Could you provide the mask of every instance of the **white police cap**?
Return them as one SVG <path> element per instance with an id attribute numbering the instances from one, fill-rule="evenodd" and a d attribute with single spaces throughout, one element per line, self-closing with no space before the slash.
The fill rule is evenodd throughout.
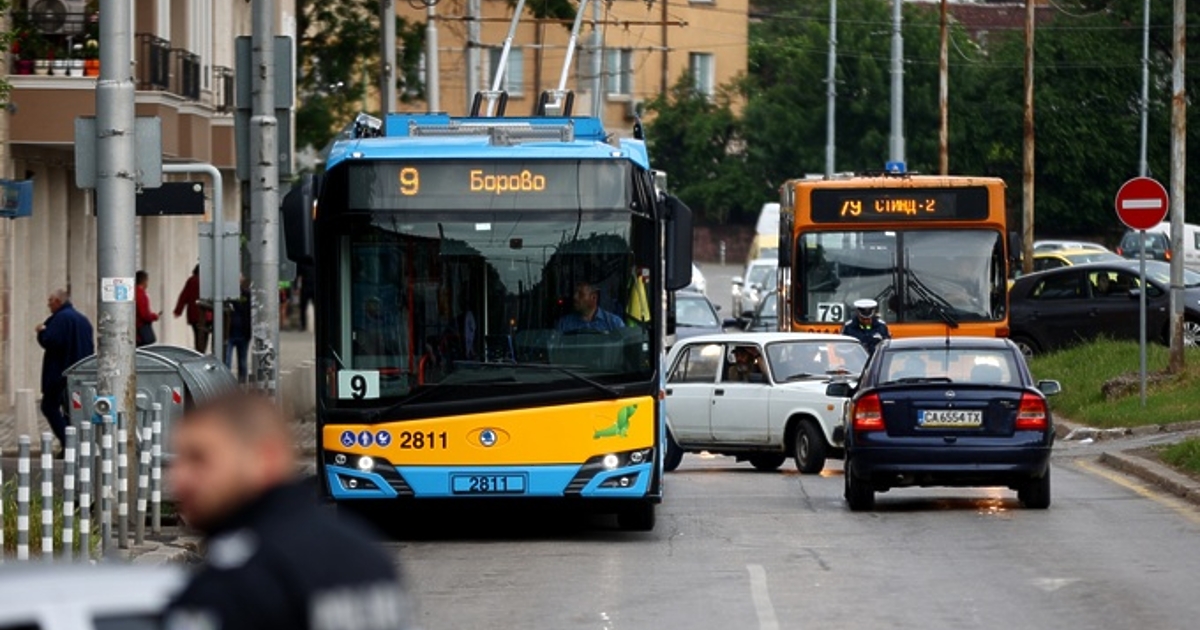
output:
<path id="1" fill-rule="evenodd" d="M 853 303 L 854 308 L 861 310 L 873 310 L 878 308 L 878 303 L 873 299 L 860 299 Z"/>

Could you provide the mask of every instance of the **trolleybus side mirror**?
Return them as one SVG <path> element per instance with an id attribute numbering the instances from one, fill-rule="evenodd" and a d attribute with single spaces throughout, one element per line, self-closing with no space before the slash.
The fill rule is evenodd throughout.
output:
<path id="1" fill-rule="evenodd" d="M 1009 259 L 1014 265 L 1020 261 L 1023 250 L 1020 234 L 1016 231 L 1010 231 L 1008 234 L 1008 245 Z"/>
<path id="2" fill-rule="evenodd" d="M 314 205 L 317 198 L 319 179 L 308 173 L 282 198 L 281 211 L 284 227 L 285 242 L 288 259 L 298 264 L 312 264 L 314 255 L 313 226 L 315 216 Z"/>
<path id="3" fill-rule="evenodd" d="M 666 288 L 671 291 L 682 290 L 692 282 L 693 245 L 692 228 L 692 212 L 684 203 L 674 196 L 668 195 L 665 199 L 667 272 Z"/>

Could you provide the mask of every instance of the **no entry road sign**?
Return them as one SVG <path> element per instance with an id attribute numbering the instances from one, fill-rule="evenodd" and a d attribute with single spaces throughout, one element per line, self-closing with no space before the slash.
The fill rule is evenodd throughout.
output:
<path id="1" fill-rule="evenodd" d="M 1146 177 L 1136 177 L 1123 184 L 1116 195 L 1116 211 L 1121 221 L 1132 230 L 1147 230 L 1159 224 L 1166 216 L 1168 209 L 1168 195 L 1166 189 L 1156 180 Z"/>

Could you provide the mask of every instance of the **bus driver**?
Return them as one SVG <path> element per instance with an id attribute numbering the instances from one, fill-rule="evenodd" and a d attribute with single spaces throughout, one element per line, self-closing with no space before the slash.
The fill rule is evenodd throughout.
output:
<path id="1" fill-rule="evenodd" d="M 562 317 L 557 323 L 557 330 L 562 333 L 589 332 L 612 332 L 617 331 L 625 327 L 624 321 L 618 316 L 599 307 L 599 291 L 588 282 L 580 282 L 576 286 L 573 296 L 573 312 Z"/>

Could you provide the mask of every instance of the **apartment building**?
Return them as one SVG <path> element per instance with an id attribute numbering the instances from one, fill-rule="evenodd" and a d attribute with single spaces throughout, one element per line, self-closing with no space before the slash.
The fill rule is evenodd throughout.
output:
<path id="1" fill-rule="evenodd" d="M 601 42 L 599 83 L 601 96 L 601 115 L 610 131 L 627 135 L 647 102 L 670 88 L 686 74 L 701 91 L 711 94 L 746 70 L 748 33 L 748 0 L 610 0 L 587 6 L 577 49 L 568 73 L 567 88 L 575 92 L 574 113 L 592 115 L 597 72 L 593 54 L 595 37 Z M 473 67 L 480 89 L 491 89 L 514 8 L 507 0 L 477 0 L 479 39 L 469 48 L 469 0 L 442 0 L 432 9 L 439 39 L 438 57 L 440 109 L 453 115 L 467 114 L 473 93 L 468 86 L 468 67 Z M 508 93 L 507 115 L 530 115 L 536 110 L 541 92 L 558 88 L 570 34 L 571 20 L 537 18 L 527 9 L 516 32 L 501 85 Z M 397 13 L 411 22 L 425 22 L 431 14 L 419 3 L 397 3 Z M 424 104 L 407 106 L 418 111 Z"/>
<path id="2" fill-rule="evenodd" d="M 93 193 L 75 187 L 74 158 L 74 120 L 95 113 L 99 25 L 97 0 L 15 0 L 9 19 L 18 39 L 4 69 L 13 88 L 0 128 L 5 148 L 0 154 L 0 176 L 33 182 L 33 216 L 0 221 L 0 254 L 5 262 L 0 271 L 0 414 L 11 405 L 17 389 L 38 390 L 41 355 L 33 330 L 48 314 L 45 297 L 52 288 L 67 287 L 77 308 L 95 322 L 98 296 L 95 206 Z M 163 160 L 170 163 L 211 163 L 221 169 L 225 180 L 224 216 L 232 222 L 239 217 L 240 199 L 235 173 L 235 148 L 233 131 L 235 36 L 250 34 L 251 4 L 243 0 L 135 0 L 133 59 L 137 115 L 161 118 Z M 156 331 L 161 342 L 190 346 L 191 336 L 185 322 L 170 314 L 179 291 L 198 259 L 198 223 L 207 217 L 193 216 L 138 217 L 136 238 L 138 267 L 149 271 L 151 306 L 164 312 Z M 294 3 L 279 1 L 277 33 L 295 35 Z"/>

